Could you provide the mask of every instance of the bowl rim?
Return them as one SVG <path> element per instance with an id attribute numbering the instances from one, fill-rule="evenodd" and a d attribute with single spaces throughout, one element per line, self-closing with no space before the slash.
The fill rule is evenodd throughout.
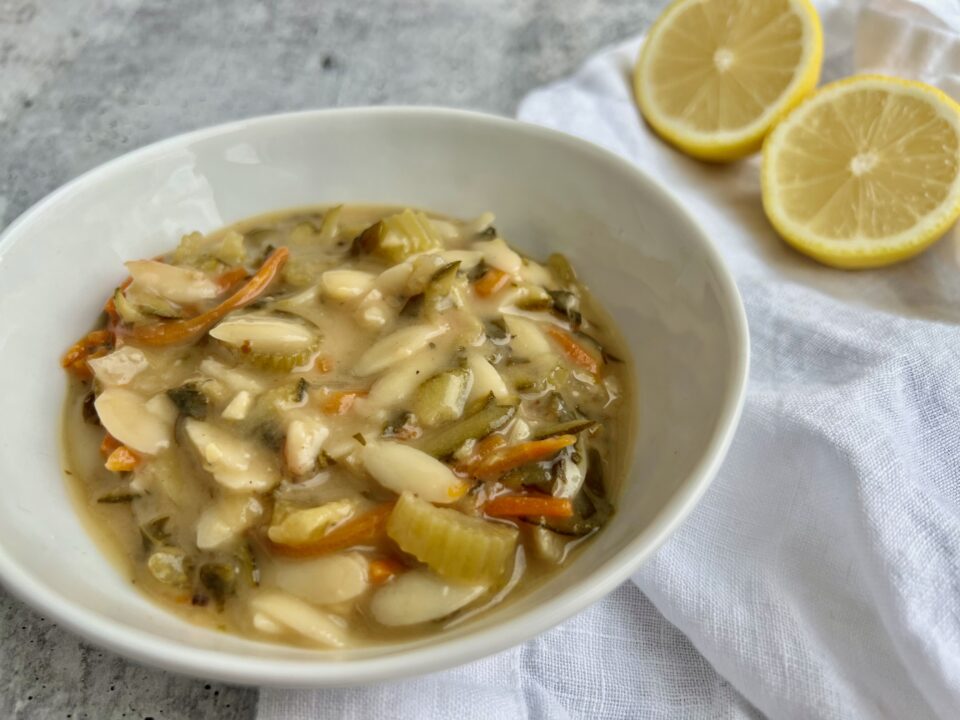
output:
<path id="1" fill-rule="evenodd" d="M 0 233 L 0 259 L 19 239 L 20 229 L 86 184 L 150 159 L 169 149 L 246 128 L 336 116 L 394 116 L 430 118 L 485 125 L 550 141 L 618 167 L 690 224 L 727 300 L 733 355 L 716 428 L 702 456 L 667 507 L 669 515 L 656 535 L 633 538 L 626 546 L 597 566 L 577 593 L 560 593 L 533 611 L 505 621 L 482 633 L 438 641 L 398 652 L 339 662 L 318 662 L 314 659 L 261 659 L 215 650 L 197 649 L 120 624 L 100 614 L 74 605 L 31 575 L 0 546 L 0 583 L 16 597 L 81 637 L 135 661 L 177 673 L 237 684 L 282 687 L 323 687 L 359 685 L 406 678 L 449 669 L 505 650 L 539 635 L 604 597 L 624 581 L 678 528 L 706 492 L 726 454 L 739 421 L 745 397 L 750 355 L 748 324 L 740 293 L 721 255 L 697 219 L 670 189 L 630 161 L 587 140 L 544 126 L 483 112 L 431 106 L 360 106 L 267 114 L 197 129 L 148 144 L 99 165 L 70 180 L 26 209 Z"/>

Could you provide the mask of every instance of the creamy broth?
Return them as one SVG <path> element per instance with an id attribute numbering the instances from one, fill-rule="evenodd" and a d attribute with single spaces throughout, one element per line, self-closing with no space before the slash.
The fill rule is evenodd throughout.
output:
<path id="1" fill-rule="evenodd" d="M 71 377 L 63 417 L 65 465 L 79 507 L 92 532 L 142 592 L 193 622 L 264 640 L 321 648 L 376 644 L 438 632 L 525 592 L 569 562 L 573 550 L 597 533 L 610 516 L 627 458 L 632 403 L 628 357 L 615 328 L 560 254 L 540 263 L 513 250 L 491 225 L 492 215 L 467 222 L 404 208 L 354 206 L 293 211 L 252 218 L 209 235 L 191 234 L 163 258 L 126 263 L 130 278 L 111 295 L 99 326 L 69 349 L 62 362 Z"/>

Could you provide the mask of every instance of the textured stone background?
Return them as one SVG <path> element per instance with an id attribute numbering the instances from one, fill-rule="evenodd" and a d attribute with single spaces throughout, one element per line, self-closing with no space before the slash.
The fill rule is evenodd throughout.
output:
<path id="1" fill-rule="evenodd" d="M 526 91 L 569 73 L 595 50 L 645 29 L 667 0 L 348 0 L 256 2 L 252 0 L 0 0 L 0 229 L 53 189 L 88 169 L 146 143 L 211 124 L 266 113 L 307 108 L 377 104 L 433 104 L 477 109 L 510 115 Z M 244 720 L 256 714 L 257 690 L 209 684 L 136 665 L 78 640 L 0 591 L 0 718 L 59 718 L 187 720 Z"/>

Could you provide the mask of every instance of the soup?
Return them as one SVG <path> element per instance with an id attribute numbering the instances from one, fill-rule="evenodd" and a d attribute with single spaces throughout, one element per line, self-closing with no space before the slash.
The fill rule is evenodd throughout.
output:
<path id="1" fill-rule="evenodd" d="M 608 521 L 624 457 L 631 399 L 625 351 L 610 322 L 559 253 L 541 264 L 514 251 L 492 226 L 492 215 L 464 222 L 410 209 L 339 206 L 260 216 L 206 236 L 193 232 L 165 257 L 125 263 L 129 277 L 109 296 L 100 325 L 69 349 L 61 362 L 70 378 L 63 422 L 66 466 L 87 522 L 142 592 L 194 622 L 262 640 L 325 648 L 375 644 L 441 631 L 522 593 L 545 576 L 562 570 L 574 550 Z"/>

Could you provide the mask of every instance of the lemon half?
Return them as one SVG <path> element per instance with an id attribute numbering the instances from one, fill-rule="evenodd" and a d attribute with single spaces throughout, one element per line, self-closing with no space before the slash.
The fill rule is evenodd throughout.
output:
<path id="1" fill-rule="evenodd" d="M 643 116 L 658 134 L 683 151 L 701 159 L 717 161 L 734 160 L 758 149 L 770 128 L 818 84 L 822 56 L 822 33 L 819 17 L 808 0 L 675 0 L 662 14 L 645 39 L 634 73 L 635 95 Z"/>
<path id="2" fill-rule="evenodd" d="M 857 76 L 827 85 L 791 113 L 769 136 L 763 149 L 762 191 L 765 213 L 785 240 L 802 252 L 826 264 L 843 268 L 879 267 L 916 255 L 938 239 L 960 215 L 960 106 L 942 92 L 924 84 L 880 76 Z"/>

